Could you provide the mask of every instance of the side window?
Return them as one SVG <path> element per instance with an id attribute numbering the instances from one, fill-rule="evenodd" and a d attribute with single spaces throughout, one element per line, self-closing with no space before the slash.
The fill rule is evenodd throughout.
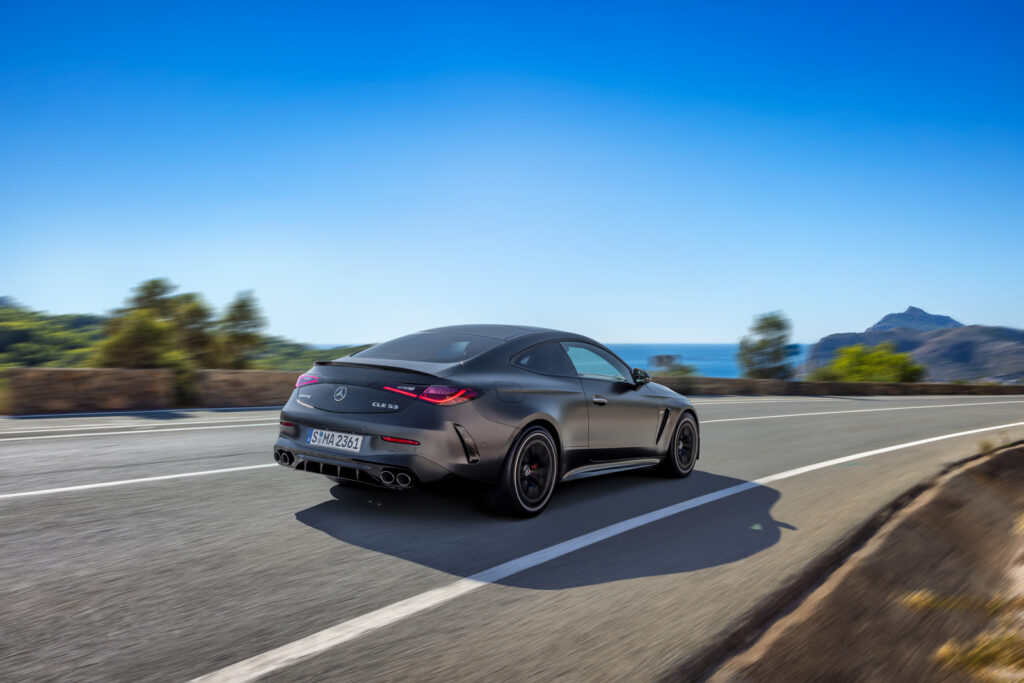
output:
<path id="1" fill-rule="evenodd" d="M 577 342 L 562 342 L 563 346 L 578 374 L 582 377 L 588 377 L 604 379 L 611 379 L 626 382 L 631 373 L 628 368 L 615 357 L 603 350 L 588 344 Z"/>
<path id="2" fill-rule="evenodd" d="M 550 343 L 531 348 L 515 357 L 512 362 L 515 365 L 542 374 L 571 377 L 576 373 L 559 343 Z"/>

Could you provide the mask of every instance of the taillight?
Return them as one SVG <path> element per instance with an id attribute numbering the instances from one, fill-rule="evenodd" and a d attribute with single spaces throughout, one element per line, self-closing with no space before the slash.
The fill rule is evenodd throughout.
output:
<path id="1" fill-rule="evenodd" d="M 295 384 L 296 388 L 310 384 L 319 382 L 319 377 L 315 375 L 309 374 L 301 374 L 298 378 Z"/>
<path id="2" fill-rule="evenodd" d="M 411 445 L 420 445 L 419 441 L 408 439 L 396 437 L 386 436 L 382 436 L 381 439 L 388 442 Z"/>
<path id="3" fill-rule="evenodd" d="M 477 392 L 470 389 L 436 385 L 432 385 L 423 390 L 417 398 L 433 403 L 441 405 L 454 405 L 464 403 L 478 396 Z"/>
<path id="4" fill-rule="evenodd" d="M 384 386 L 383 389 L 386 390 L 403 395 L 414 398 L 418 396 L 418 394 L 412 391 L 405 390 L 394 387 L 388 386 Z"/>
<path id="5" fill-rule="evenodd" d="M 384 385 L 384 390 L 419 399 L 439 405 L 456 405 L 467 402 L 479 396 L 478 392 L 472 389 L 438 385 L 431 385 L 418 392 L 408 390 L 414 387 L 398 388 Z"/>

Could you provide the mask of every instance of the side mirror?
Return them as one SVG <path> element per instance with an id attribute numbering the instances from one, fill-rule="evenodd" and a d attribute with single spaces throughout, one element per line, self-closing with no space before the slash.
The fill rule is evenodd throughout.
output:
<path id="1" fill-rule="evenodd" d="M 634 383 L 637 387 L 643 386 L 651 381 L 651 375 L 646 371 L 639 368 L 634 368 L 632 371 L 632 376 Z"/>

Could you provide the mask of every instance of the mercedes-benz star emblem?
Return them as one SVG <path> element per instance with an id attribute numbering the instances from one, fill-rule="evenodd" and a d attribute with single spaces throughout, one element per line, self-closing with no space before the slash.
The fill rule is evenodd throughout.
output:
<path id="1" fill-rule="evenodd" d="M 341 401 L 345 399 L 347 395 L 347 386 L 339 386 L 334 393 L 334 401 Z"/>

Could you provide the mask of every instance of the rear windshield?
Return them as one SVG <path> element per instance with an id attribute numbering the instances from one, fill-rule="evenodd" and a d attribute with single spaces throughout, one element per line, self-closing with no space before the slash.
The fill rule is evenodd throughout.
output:
<path id="1" fill-rule="evenodd" d="M 465 361 L 501 345 L 501 340 L 465 334 L 441 333 L 417 333 L 382 343 L 352 355 L 350 358 L 368 358 L 441 363 L 447 363 Z"/>

